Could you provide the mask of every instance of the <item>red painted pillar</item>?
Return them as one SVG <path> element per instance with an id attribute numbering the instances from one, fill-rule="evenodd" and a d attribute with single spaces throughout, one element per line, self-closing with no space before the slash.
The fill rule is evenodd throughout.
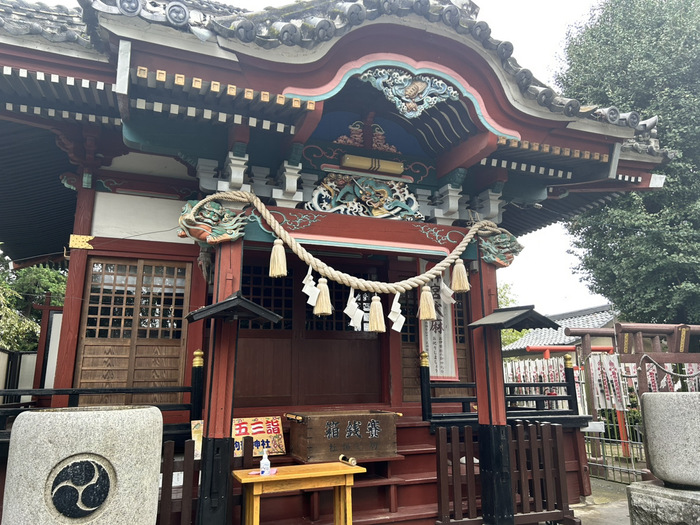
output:
<path id="1" fill-rule="evenodd" d="M 512 488 L 510 457 L 510 447 L 506 414 L 505 392 L 499 328 L 485 326 L 471 330 L 471 346 L 474 357 L 475 373 L 477 385 L 477 397 L 479 429 L 479 454 L 482 489 L 482 508 L 484 523 L 488 525 L 514 525 L 514 504 Z M 498 307 L 497 296 L 496 268 L 490 264 L 484 263 L 479 252 L 479 273 L 473 276 L 473 284 L 470 294 L 472 316 L 471 323 L 490 314 Z"/>
<path id="2" fill-rule="evenodd" d="M 478 327 L 472 331 L 471 345 L 474 361 L 474 374 L 477 384 L 478 419 L 480 424 L 506 425 L 506 408 L 500 337 L 500 330 L 489 327 Z M 472 274 L 472 287 L 469 295 L 471 303 L 472 322 L 491 314 L 498 307 L 497 296 L 496 268 L 490 264 L 482 263 L 478 274 Z"/>
<path id="3" fill-rule="evenodd" d="M 231 436 L 235 367 L 237 344 L 238 321 L 226 322 L 219 320 L 213 320 L 209 349 L 205 357 L 205 365 L 207 372 L 204 391 L 205 403 L 203 414 L 202 471 L 202 487 L 198 510 L 198 522 L 210 525 L 224 525 L 230 523 L 229 497 L 232 483 L 230 466 L 233 453 L 233 445 Z M 241 280 L 243 241 L 220 244 L 216 251 L 213 303 L 216 303 L 225 299 L 240 289 Z"/>
<path id="4" fill-rule="evenodd" d="M 231 429 L 233 398 L 233 385 L 235 369 L 236 346 L 238 326 L 238 321 L 224 322 L 215 319 L 210 339 L 209 350 L 205 356 L 206 367 L 208 371 L 205 384 L 204 427 L 204 436 L 212 438 L 227 438 L 231 436 Z M 243 241 L 231 243 L 225 243 L 217 247 L 214 269 L 214 285 L 213 304 L 223 300 L 240 289 L 240 282 L 242 266 L 242 253 Z"/>
<path id="5" fill-rule="evenodd" d="M 78 342 L 88 256 L 88 249 L 71 249 L 60 337 L 56 373 L 54 384 L 54 388 L 72 388 Z M 78 188 L 78 192 L 73 232 L 77 235 L 91 235 L 92 225 L 95 197 L 95 189 Z M 52 396 L 52 406 L 67 406 L 65 396 Z"/>

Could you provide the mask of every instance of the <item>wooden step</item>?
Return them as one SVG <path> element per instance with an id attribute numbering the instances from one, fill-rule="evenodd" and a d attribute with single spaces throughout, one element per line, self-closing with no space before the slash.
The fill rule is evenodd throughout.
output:
<path id="1" fill-rule="evenodd" d="M 437 483 L 437 475 L 435 471 L 429 471 L 425 472 L 420 472 L 403 474 L 400 476 L 402 479 L 402 485 L 419 484 Z"/>
<path id="2" fill-rule="evenodd" d="M 436 445 L 429 443 L 414 443 L 416 444 L 403 445 L 398 447 L 398 453 L 402 455 L 427 454 L 436 454 Z"/>
<path id="3" fill-rule="evenodd" d="M 369 525 L 393 523 L 400 523 L 403 525 L 434 525 L 437 517 L 437 507 L 434 503 L 429 505 L 420 505 L 400 507 L 397 512 L 391 513 L 387 508 L 382 512 L 378 510 L 368 511 L 353 511 L 353 525 Z M 311 521 L 303 519 L 278 520 L 274 522 L 274 525 L 308 525 L 312 523 L 315 525 L 332 525 L 334 522 L 332 515 L 322 515 L 318 521 Z M 262 522 L 261 525 L 273 525 L 272 522 Z"/>

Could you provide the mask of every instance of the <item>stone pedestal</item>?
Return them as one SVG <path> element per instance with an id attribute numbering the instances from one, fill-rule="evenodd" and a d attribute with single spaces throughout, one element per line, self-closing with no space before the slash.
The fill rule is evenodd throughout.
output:
<path id="1" fill-rule="evenodd" d="M 46 410 L 19 414 L 12 427 L 4 499 L 2 525 L 33 525 L 74 524 L 111 525 L 115 524 L 152 525 L 156 524 L 162 439 L 162 416 L 156 407 L 95 407 Z"/>
<path id="2" fill-rule="evenodd" d="M 644 441 L 647 448 L 649 468 L 656 477 L 671 485 L 700 487 L 700 420 L 697 416 L 700 412 L 700 393 L 676 392 L 660 393 L 643 393 L 642 398 L 642 410 L 644 430 Z"/>
<path id="3" fill-rule="evenodd" d="M 631 525 L 691 525 L 700 523 L 700 491 L 676 489 L 664 486 L 662 482 L 656 481 L 635 482 L 627 487 L 627 493 Z"/>

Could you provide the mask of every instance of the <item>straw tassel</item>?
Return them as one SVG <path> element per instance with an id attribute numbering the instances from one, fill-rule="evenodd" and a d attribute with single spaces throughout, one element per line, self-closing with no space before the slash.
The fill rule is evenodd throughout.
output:
<path id="1" fill-rule="evenodd" d="M 468 292 L 470 289 L 469 279 L 463 259 L 457 259 L 453 267 L 452 272 L 451 287 L 454 292 L 459 293 Z"/>
<path id="2" fill-rule="evenodd" d="M 313 310 L 313 313 L 318 316 L 326 316 L 332 314 L 332 305 L 331 305 L 329 289 L 326 278 L 321 277 L 318 282 L 317 288 L 320 292 Z"/>
<path id="3" fill-rule="evenodd" d="M 385 332 L 386 330 L 382 305 L 380 297 L 376 295 L 374 295 L 371 302 L 369 316 L 369 332 Z"/>
<path id="4" fill-rule="evenodd" d="M 285 253 L 284 242 L 278 238 L 274 241 L 270 259 L 269 276 L 274 278 L 279 277 L 283 277 L 287 275 L 286 255 Z"/>
<path id="5" fill-rule="evenodd" d="M 434 299 L 431 290 L 429 286 L 423 286 L 420 299 L 419 312 L 419 316 L 420 320 L 430 320 L 428 321 L 436 320 L 436 314 L 434 304 Z"/>

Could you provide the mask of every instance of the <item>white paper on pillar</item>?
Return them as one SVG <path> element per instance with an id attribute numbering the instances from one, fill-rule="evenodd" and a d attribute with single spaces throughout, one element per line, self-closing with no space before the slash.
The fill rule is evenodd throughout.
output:
<path id="1" fill-rule="evenodd" d="M 436 278 L 428 283 L 433 297 L 436 314 L 436 321 L 421 321 L 421 340 L 422 350 L 428 353 L 430 369 L 431 380 L 459 380 L 455 347 L 453 313 L 452 304 L 445 303 L 441 295 L 442 285 L 442 279 Z M 420 274 L 428 270 L 428 261 L 420 260 Z M 445 283 L 449 286 L 449 282 Z"/>

